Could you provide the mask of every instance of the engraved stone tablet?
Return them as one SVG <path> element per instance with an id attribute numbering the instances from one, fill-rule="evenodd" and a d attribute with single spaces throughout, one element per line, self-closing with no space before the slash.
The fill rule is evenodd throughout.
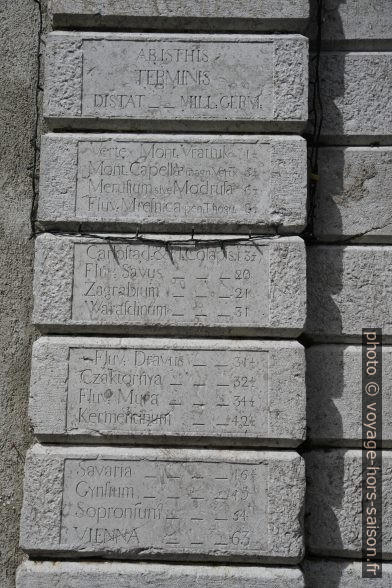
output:
<path id="1" fill-rule="evenodd" d="M 111 442 L 174 443 L 246 444 L 264 446 L 296 446 L 305 439 L 305 420 L 304 349 L 296 342 L 166 339 L 43 337 L 34 344 L 31 385 L 30 414 L 35 434 L 44 441 L 87 442 L 100 442 L 105 438 Z"/>
<path id="2" fill-rule="evenodd" d="M 170 564 L 107 562 L 103 563 L 93 562 L 42 562 L 26 561 L 18 568 L 16 588 L 75 588 L 219 588 L 270 588 L 274 586 L 281 588 L 304 588 L 303 574 L 300 569 L 295 567 L 231 566 L 202 566 Z"/>
<path id="3" fill-rule="evenodd" d="M 301 515 L 303 506 L 305 482 L 302 458 L 294 452 L 256 452 L 158 449 L 68 448 L 57 446 L 35 446 L 27 457 L 21 530 L 21 544 L 23 549 L 34 555 L 102 556 L 116 558 L 146 559 L 209 560 L 237 562 L 298 563 L 303 555 L 303 545 Z"/>
<path id="4" fill-rule="evenodd" d="M 143 28 L 176 29 L 218 30 L 291 31 L 301 31 L 308 17 L 309 5 L 308 0 L 272 0 L 268 2 L 261 2 L 257 0 L 236 0 L 230 4 L 222 0 L 210 0 L 203 2 L 191 0 L 124 0 L 51 0 L 51 10 L 54 27 L 61 28 L 72 27 L 95 28 Z"/>
<path id="5" fill-rule="evenodd" d="M 307 118 L 307 38 L 297 35 L 278 36 L 214 35 L 196 35 L 69 33 L 51 33 L 47 40 L 46 78 L 44 115 L 51 127 L 103 128 L 123 130 L 128 129 L 189 129 L 192 121 L 201 130 L 231 129 L 268 130 L 301 130 Z"/>
<path id="6" fill-rule="evenodd" d="M 147 241 L 108 238 L 64 237 L 41 235 L 37 240 L 34 283 L 35 293 L 34 321 L 43 331 L 72 332 L 138 333 L 151 332 L 208 334 L 257 334 L 297 337 L 303 327 L 305 315 L 305 250 L 303 241 L 298 237 L 229 241 L 227 237 L 220 242 L 212 237 L 196 244 L 185 237 L 167 237 L 168 242 L 154 241 L 155 237 L 144 237 Z"/>
<path id="7" fill-rule="evenodd" d="M 129 135 L 49 134 L 43 137 L 41 152 L 40 193 L 38 216 L 39 225 L 49 229 L 61 226 L 72 229 L 82 226 L 118 231 L 139 229 L 150 230 L 162 229 L 190 233 L 193 228 L 225 232 L 242 230 L 263 233 L 299 233 L 304 228 L 306 213 L 306 143 L 301 137 L 239 135 Z"/>

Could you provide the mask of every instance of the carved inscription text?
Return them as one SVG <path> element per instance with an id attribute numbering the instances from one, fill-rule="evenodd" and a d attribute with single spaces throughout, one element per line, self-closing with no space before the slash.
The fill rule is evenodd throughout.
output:
<path id="1" fill-rule="evenodd" d="M 274 71 L 274 45 L 272 41 L 244 42 L 201 41 L 157 39 L 147 40 L 107 39 L 89 40 L 83 40 L 83 72 L 82 111 L 84 116 L 131 118 L 194 119 L 238 119 L 257 120 L 271 118 L 274 106 L 273 83 Z"/>
<path id="2" fill-rule="evenodd" d="M 266 464 L 217 463 L 185 461 L 181 462 L 138 460 L 93 459 L 68 459 L 65 461 L 63 507 L 61 523 L 61 543 L 87 548 L 154 548 L 169 552 L 185 550 L 189 552 L 248 552 L 252 555 L 265 550 L 268 543 L 267 502 L 268 468 Z"/>
<path id="3" fill-rule="evenodd" d="M 256 224 L 259 219 L 265 220 L 269 211 L 269 200 L 271 165 L 271 148 L 269 143 L 232 141 L 222 142 L 164 142 L 112 140 L 108 141 L 80 141 L 78 145 L 78 165 L 76 207 L 76 214 L 80 216 L 106 219 L 123 218 L 141 222 L 147 219 L 153 222 L 199 222 L 204 220 Z"/>
<path id="4" fill-rule="evenodd" d="M 268 351 L 254 351 L 162 349 L 140 348 L 135 349 L 117 348 L 70 348 L 67 412 L 67 431 L 80 430 L 111 431 L 133 434 L 142 433 L 155 434 L 237 436 L 268 435 Z"/>
<path id="5" fill-rule="evenodd" d="M 267 323 L 269 311 L 269 245 L 261 242 L 246 242 L 242 244 L 208 245 L 185 245 L 168 247 L 144 243 L 108 244 L 103 242 L 74 244 L 73 319 L 104 324 L 161 324 L 231 326 L 262 326 Z"/>

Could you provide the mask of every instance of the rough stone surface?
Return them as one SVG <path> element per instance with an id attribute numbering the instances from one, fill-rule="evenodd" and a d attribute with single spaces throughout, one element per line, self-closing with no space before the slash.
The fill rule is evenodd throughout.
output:
<path id="1" fill-rule="evenodd" d="M 390 144 L 390 137 L 392 133 L 392 110 L 390 106 L 390 98 L 392 91 L 392 52 L 336 52 L 330 51 L 321 53 L 320 64 L 320 78 L 321 98 L 323 105 L 323 118 L 322 141 L 327 143 L 351 145 L 369 143 Z"/>
<path id="2" fill-rule="evenodd" d="M 316 345 L 307 349 L 307 416 L 308 436 L 313 443 L 321 445 L 355 446 L 360 447 L 362 438 L 362 399 L 360 394 L 362 373 L 362 346 L 332 345 Z M 392 347 L 383 346 L 383 448 L 392 448 Z"/>
<path id="3" fill-rule="evenodd" d="M 391 31 L 392 21 L 390 0 L 348 0 L 325 0 L 323 4 L 322 47 L 334 49 L 338 46 L 355 49 L 391 48 Z M 314 39 L 316 27 L 316 14 L 317 2 L 311 2 L 312 19 L 310 25 L 310 34 Z"/>
<path id="4" fill-rule="evenodd" d="M 388 246 L 358 246 L 354 245 L 344 246 L 312 246 L 307 248 L 308 268 L 308 300 L 306 332 L 314 339 L 325 341 L 344 341 L 348 342 L 361 341 L 362 328 L 383 328 L 383 342 L 392 341 L 392 298 L 391 294 L 392 274 L 392 248 Z"/>
<path id="5" fill-rule="evenodd" d="M 194 128 L 207 131 L 220 129 L 300 131 L 307 119 L 308 52 L 306 38 L 299 35 L 278 36 L 214 35 L 191 35 L 87 33 L 58 33 L 49 34 L 47 42 L 44 114 L 52 128 L 98 128 L 118 130 L 190 130 Z"/>
<path id="6" fill-rule="evenodd" d="M 18 543 L 19 513 L 22 500 L 22 491 L 24 456 L 31 439 L 27 417 L 27 407 L 31 346 L 33 335 L 31 323 L 32 296 L 33 242 L 30 238 L 30 212 L 33 195 L 32 181 L 38 72 L 38 52 L 39 14 L 38 5 L 30 0 L 1 0 L 0 5 L 0 193 L 1 208 L 0 229 L 0 317 L 0 555 L 0 588 L 15 588 L 15 570 L 22 556 Z M 47 2 L 42 1 L 42 11 Z"/>
<path id="7" fill-rule="evenodd" d="M 392 583 L 392 564 L 388 563 L 383 563 L 382 568 L 383 578 L 372 578 L 369 583 L 369 578 L 362 578 L 362 562 L 356 561 L 315 559 L 306 559 L 303 563 L 304 573 L 306 586 L 321 588 L 370 588 L 389 588 Z"/>
<path id="8" fill-rule="evenodd" d="M 215 561 L 275 563 L 299 563 L 303 554 L 302 512 L 304 495 L 304 465 L 301 457 L 294 452 L 262 452 L 84 447 L 36 446 L 28 453 L 24 490 L 24 503 L 21 522 L 21 547 L 32 555 L 96 556 L 133 559 L 171 559 L 191 561 Z"/>
<path id="9" fill-rule="evenodd" d="M 165 237 L 172 242 L 170 247 L 160 242 L 121 241 L 110 241 L 94 237 L 62 237 L 42 234 L 37 240 L 34 283 L 35 302 L 33 319 L 43 332 L 92 332 L 117 333 L 214 334 L 239 335 L 256 334 L 295 337 L 302 331 L 305 317 L 305 250 L 303 241 L 299 237 L 263 239 L 218 243 L 214 237 L 205 237 L 202 244 L 185 243 L 186 237 Z"/>
<path id="10" fill-rule="evenodd" d="M 215 30 L 282 31 L 301 31 L 307 21 L 309 10 L 308 0 L 274 0 L 270 2 L 259 2 L 255 0 L 238 0 L 229 4 L 221 0 L 211 0 L 204 2 L 188 0 L 125 0 L 52 0 L 51 9 L 54 27 L 112 28 L 128 28 L 179 29 Z"/>
<path id="11" fill-rule="evenodd" d="M 136 339 L 45 337 L 34 343 L 30 403 L 30 415 L 35 433 L 42 441 L 101 442 L 105 439 L 121 442 L 138 441 L 142 443 L 185 443 L 234 444 L 295 446 L 305 439 L 305 360 L 303 347 L 295 342 L 263 342 L 259 341 Z"/>
<path id="12" fill-rule="evenodd" d="M 320 179 L 316 197 L 316 203 L 314 219 L 314 235 L 321 241 L 345 241 L 349 239 L 355 242 L 392 242 L 392 147 L 326 147 L 319 150 L 319 169 Z"/>
<path id="13" fill-rule="evenodd" d="M 72 230 L 81 226 L 110 230 L 164 230 L 190 233 L 194 227 L 203 232 L 210 230 L 227 232 L 242 230 L 254 233 L 300 233 L 305 226 L 307 187 L 306 143 L 302 138 L 281 136 L 141 135 L 47 134 L 42 141 L 39 211 L 38 222 L 45 228 L 65 227 Z"/>
<path id="14" fill-rule="evenodd" d="M 303 574 L 298 568 L 273 567 L 205 566 L 125 563 L 111 562 L 103 563 L 49 562 L 26 562 L 18 569 L 17 588 L 53 588 L 54 584 L 58 588 L 108 588 L 112 587 L 121 588 L 150 588 L 154 586 L 161 588 L 266 588 L 304 588 Z"/>
<path id="15" fill-rule="evenodd" d="M 306 509 L 307 513 L 307 544 L 311 554 L 327 557 L 339 557 L 360 559 L 362 555 L 362 506 L 361 502 L 362 476 L 362 452 L 358 450 L 331 449 L 329 450 L 313 450 L 306 455 L 307 487 Z M 382 458 L 383 462 L 382 488 L 383 496 L 383 558 L 389 561 L 392 557 L 392 452 L 384 450 Z"/>

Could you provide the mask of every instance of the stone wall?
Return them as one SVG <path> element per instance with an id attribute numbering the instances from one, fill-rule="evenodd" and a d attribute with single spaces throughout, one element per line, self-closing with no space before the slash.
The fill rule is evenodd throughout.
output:
<path id="1" fill-rule="evenodd" d="M 390 397 L 389 352 L 391 313 L 391 282 L 389 257 L 391 237 L 390 202 L 389 198 L 391 165 L 389 154 L 391 142 L 391 15 L 389 2 L 381 0 L 373 2 L 358 1 L 338 2 L 326 0 L 323 11 L 320 68 L 320 93 L 324 115 L 318 168 L 319 180 L 314 203 L 313 239 L 308 248 L 307 377 L 307 402 L 308 446 L 305 453 L 307 468 L 307 560 L 304 567 L 306 585 L 333 588 L 344 586 L 390 586 L 390 564 L 384 563 L 382 578 L 362 577 L 362 510 L 375 515 L 367 503 L 362 507 L 362 481 L 367 479 L 368 465 L 360 450 L 365 440 L 370 438 L 363 428 L 373 434 L 372 426 L 363 413 L 363 396 L 367 415 L 380 419 L 381 415 L 373 412 L 375 399 L 362 392 L 362 329 L 382 329 L 383 351 L 382 474 L 376 470 L 378 489 L 382 494 L 382 558 L 386 561 L 391 560 L 389 512 L 390 456 L 388 449 Z M 381 533 L 373 524 L 373 537 Z M 316 21 L 316 7 L 314 2 L 313 27 Z M 372 524 L 372 516 L 368 516 L 368 525 Z M 315 47 L 315 34 L 311 33 Z"/>
<path id="2" fill-rule="evenodd" d="M 176 586 L 335 588 L 367 585 L 361 567 L 361 329 L 383 328 L 384 424 L 383 434 L 384 560 L 392 559 L 392 540 L 389 527 L 391 461 L 389 358 L 392 333 L 390 181 L 391 173 L 391 44 L 389 0 L 324 1 L 319 76 L 324 118 L 316 167 L 310 170 L 311 188 L 307 203 L 306 140 L 312 145 L 313 109 L 318 3 L 294 0 L 263 2 L 177 1 L 51 0 L 48 25 L 45 2 L 20 0 L 1 6 L 2 53 L 6 66 L 1 69 L 2 195 L 2 355 L 4 359 L 0 398 L 0 515 L 4 528 L 0 544 L 0 585 L 9 588 L 17 583 L 18 588 L 50 588 Z M 390 586 L 390 563 L 386 563 L 376 588 Z M 310 87 L 308 81 L 308 37 L 310 41 Z"/>
<path id="3" fill-rule="evenodd" d="M 0 49 L 2 66 L 0 70 L 0 196 L 2 213 L 0 224 L 2 246 L 0 253 L 1 282 L 0 297 L 0 351 L 1 357 L 0 380 L 0 517 L 1 521 L 0 554 L 0 585 L 5 588 L 12 588 L 15 584 L 14 578 L 15 570 L 22 557 L 19 547 L 19 516 L 22 499 L 23 470 L 26 449 L 33 441 L 27 417 L 31 355 L 31 347 L 34 331 L 31 323 L 33 262 L 34 243 L 31 238 L 30 215 L 34 193 L 33 184 L 37 106 L 38 61 L 40 26 L 39 5 L 31 0 L 4 0 L 0 7 Z"/>

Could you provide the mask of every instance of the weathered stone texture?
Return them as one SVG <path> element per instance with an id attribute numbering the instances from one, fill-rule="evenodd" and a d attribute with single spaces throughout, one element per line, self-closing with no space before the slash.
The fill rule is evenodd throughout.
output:
<path id="1" fill-rule="evenodd" d="M 125 28 L 133 28 L 178 29 L 215 30 L 284 31 L 301 31 L 307 21 L 309 10 L 309 0 L 274 0 L 265 3 L 254 0 L 237 0 L 229 4 L 221 0 L 211 0 L 204 2 L 188 0 L 125 0 L 52 0 L 51 7 L 54 26 L 59 28 L 81 26 L 85 28 Z"/>
<path id="2" fill-rule="evenodd" d="M 204 243 L 181 242 L 179 237 L 166 237 L 171 246 L 161 242 L 125 241 L 110 241 L 94 237 L 62 237 L 42 234 L 37 240 L 34 283 L 35 301 L 33 320 L 43 331 L 60 332 L 150 333 L 181 334 L 258 334 L 294 337 L 302 331 L 305 317 L 305 250 L 303 241 L 298 237 L 249 240 L 219 243 L 212 237 L 205 237 Z"/>
<path id="3" fill-rule="evenodd" d="M 172 559 L 190 561 L 215 561 L 275 563 L 298 563 L 303 557 L 302 514 L 305 484 L 303 459 L 294 452 L 257 452 L 194 450 L 105 448 L 45 446 L 34 446 L 27 458 L 21 526 L 21 547 L 31 555 L 64 555 L 70 557 L 103 556 L 107 558 L 148 559 Z"/>
<path id="4" fill-rule="evenodd" d="M 314 233 L 318 240 L 325 241 L 345 241 L 382 243 L 392 241 L 392 147 L 324 147 L 319 150 L 319 169 L 320 179 L 316 196 L 316 203 L 314 217 Z"/>
<path id="5" fill-rule="evenodd" d="M 304 588 L 303 574 L 298 568 L 280 567 L 203 566 L 159 564 L 117 563 L 119 562 L 95 563 L 58 562 L 26 562 L 19 569 L 17 579 L 17 588 L 53 588 L 54 584 L 58 588 L 142 588 L 150 588 L 154 586 L 161 588 L 270 588 L 274 586 L 280 588 Z"/>
<path id="6" fill-rule="evenodd" d="M 227 340 L 75 338 L 46 337 L 38 340 L 34 345 L 30 402 L 30 415 L 35 433 L 43 441 L 83 441 L 91 443 L 107 440 L 118 442 L 169 443 L 234 444 L 268 446 L 296 446 L 305 439 L 305 360 L 303 347 L 294 342 L 231 341 Z"/>
<path id="7" fill-rule="evenodd" d="M 376 588 L 389 588 L 392 583 L 392 564 L 384 562 L 382 566 L 383 578 L 362 578 L 362 562 L 358 561 L 332 560 L 320 559 L 306 559 L 303 564 L 306 586 L 321 588 L 369 588 L 369 586 Z"/>
<path id="8" fill-rule="evenodd" d="M 390 97 L 392 93 L 392 52 L 330 52 L 321 53 L 320 64 L 320 78 L 321 98 L 323 105 L 323 118 L 322 141 L 337 144 L 349 145 L 353 144 L 374 143 L 389 144 L 392 133 L 392 110 L 390 106 Z"/>
<path id="9" fill-rule="evenodd" d="M 320 246 L 307 247 L 308 267 L 308 302 L 306 331 L 312 338 L 323 341 L 361 341 L 362 328 L 382 328 L 384 341 L 389 342 L 392 337 L 392 298 L 391 294 L 392 274 L 392 250 L 390 246 Z"/>
<path id="10" fill-rule="evenodd" d="M 306 143 L 301 137 L 238 135 L 129 135 L 51 134 L 43 136 L 42 145 L 38 221 L 41 227 L 74 229 L 82 226 L 105 230 L 158 230 L 191 233 L 192 229 L 225 232 L 242 230 L 254 233 L 300 233 L 305 225 L 306 213 Z"/>
<path id="11" fill-rule="evenodd" d="M 1 205 L 0 234 L 1 245 L 0 252 L 0 483 L 0 588 L 15 588 L 15 571 L 22 557 L 18 542 L 18 527 L 22 496 L 24 454 L 32 440 L 27 419 L 27 407 L 31 345 L 33 337 L 31 322 L 32 298 L 31 288 L 33 265 L 33 242 L 30 238 L 30 214 L 33 195 L 32 179 L 35 143 L 36 98 L 38 78 L 39 6 L 30 0 L 1 0 L 0 5 L 0 198 Z M 42 11 L 47 3 L 42 0 Z"/>
<path id="12" fill-rule="evenodd" d="M 337 45 L 353 49 L 376 48 L 391 47 L 391 33 L 392 21 L 390 0 L 350 0 L 325 0 L 323 4 L 322 33 L 322 47 L 336 49 Z M 309 33 L 314 39 L 316 28 L 317 2 L 312 2 L 312 18 Z"/>
<path id="13" fill-rule="evenodd" d="M 307 119 L 308 50 L 306 38 L 299 35 L 278 36 L 214 35 L 119 34 L 103 33 L 51 33 L 47 41 L 46 75 L 44 113 L 48 123 L 54 128 L 98 128 L 118 130 L 190 130 L 194 128 L 209 131 L 219 128 L 227 130 L 300 131 Z"/>
<path id="14" fill-rule="evenodd" d="M 362 398 L 360 393 L 362 382 L 362 346 L 328 345 L 314 345 L 307 349 L 307 418 L 308 436 L 313 443 L 325 445 L 360 447 L 362 439 Z M 392 347 L 384 346 L 383 351 L 383 447 L 389 449 L 392 445 Z"/>
<path id="15" fill-rule="evenodd" d="M 361 501 L 362 487 L 362 454 L 361 450 L 328 449 L 330 450 L 312 450 L 306 455 L 307 487 L 306 509 L 307 539 L 310 554 L 326 557 L 339 557 L 360 559 L 362 555 L 362 505 Z M 388 560 L 392 559 L 392 452 L 384 450 L 382 455 L 383 463 L 382 481 L 383 505 L 383 559 Z"/>

